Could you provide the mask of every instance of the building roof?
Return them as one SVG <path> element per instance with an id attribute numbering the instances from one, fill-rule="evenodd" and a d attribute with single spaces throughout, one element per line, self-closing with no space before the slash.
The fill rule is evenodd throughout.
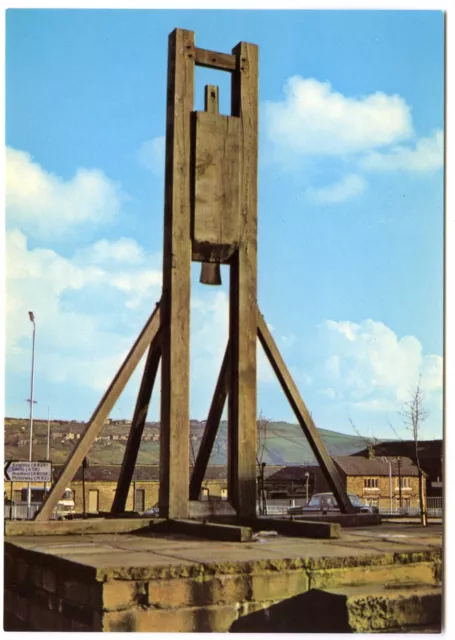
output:
<path id="1" fill-rule="evenodd" d="M 366 476 L 370 475 L 379 476 L 389 476 L 389 464 L 380 457 L 370 459 L 366 457 L 358 456 L 333 456 L 333 460 L 340 469 L 349 476 Z M 409 457 L 401 457 L 401 475 L 406 476 L 418 476 L 418 471 L 417 467 Z M 387 458 L 392 464 L 392 473 L 395 477 L 398 473 L 398 462 L 392 457 Z"/>
<path id="2" fill-rule="evenodd" d="M 400 440 L 398 441 L 389 441 L 379 443 L 373 447 L 377 456 L 406 456 L 415 459 L 415 440 Z M 418 448 L 419 460 L 434 458 L 440 460 L 443 453 L 443 442 L 440 438 L 439 440 L 422 440 L 417 443 Z M 364 449 L 351 455 L 353 456 L 368 456 L 368 450 Z"/>
<path id="3" fill-rule="evenodd" d="M 338 468 L 349 476 L 389 476 L 389 465 L 379 458 L 376 458 L 371 460 L 365 457 L 355 456 L 332 456 Z M 299 465 L 283 467 L 268 477 L 268 481 L 277 482 L 295 482 L 304 483 L 306 480 L 305 472 L 313 473 L 318 472 L 323 473 L 321 467 L 314 465 Z M 418 472 L 417 468 L 410 458 L 401 457 L 401 474 L 408 476 L 418 476 Z M 392 458 L 388 458 L 392 463 L 392 473 L 394 476 L 398 475 L 398 469 L 397 462 Z"/>
<path id="4" fill-rule="evenodd" d="M 279 482 L 297 482 L 304 483 L 306 479 L 305 473 L 313 471 L 315 469 L 319 470 L 319 467 L 315 466 L 299 465 L 297 466 L 289 466 L 283 467 L 279 469 L 273 473 L 268 477 L 268 481 Z"/>

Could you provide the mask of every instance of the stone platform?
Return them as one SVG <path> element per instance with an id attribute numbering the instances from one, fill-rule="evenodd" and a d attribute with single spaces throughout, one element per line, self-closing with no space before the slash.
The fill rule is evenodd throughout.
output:
<path id="1" fill-rule="evenodd" d="M 154 631 L 315 632 L 439 630 L 441 626 L 441 550 L 442 526 L 389 523 L 378 526 L 343 529 L 339 539 L 320 540 L 256 534 L 252 542 L 227 542 L 202 540 L 179 534 L 161 534 L 145 529 L 121 533 L 97 533 L 37 536 L 21 535 L 5 537 L 5 630 L 68 631 Z"/>

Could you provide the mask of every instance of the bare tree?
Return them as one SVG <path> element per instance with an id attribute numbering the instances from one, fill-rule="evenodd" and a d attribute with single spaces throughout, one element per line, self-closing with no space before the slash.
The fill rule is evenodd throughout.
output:
<path id="1" fill-rule="evenodd" d="M 348 421 L 350 422 L 351 426 L 356 434 L 364 443 L 371 457 L 374 457 L 375 452 L 375 448 L 381 441 L 374 436 L 369 439 L 361 434 L 354 423 L 351 417 L 348 414 Z"/>
<path id="2" fill-rule="evenodd" d="M 419 375 L 419 379 L 415 389 L 411 390 L 409 400 L 404 404 L 403 409 L 400 413 L 402 417 L 407 429 L 411 431 L 415 447 L 415 457 L 419 480 L 419 495 L 421 518 L 421 522 L 423 526 L 427 526 L 427 514 L 424 487 L 424 474 L 420 466 L 419 453 L 419 434 L 422 424 L 428 416 L 429 412 L 425 410 L 424 403 L 424 395 L 421 386 L 421 378 Z"/>
<path id="3" fill-rule="evenodd" d="M 398 440 L 404 441 L 403 440 L 391 422 L 387 414 L 386 415 L 386 419 L 390 428 Z"/>
<path id="4" fill-rule="evenodd" d="M 264 460 L 265 451 L 267 450 L 266 444 L 268 429 L 271 422 L 269 419 L 265 418 L 261 410 L 257 423 L 257 452 L 258 480 L 258 493 L 260 509 L 260 514 L 265 516 L 267 511 L 266 502 L 266 498 L 264 476 L 264 472 L 266 464 Z"/>

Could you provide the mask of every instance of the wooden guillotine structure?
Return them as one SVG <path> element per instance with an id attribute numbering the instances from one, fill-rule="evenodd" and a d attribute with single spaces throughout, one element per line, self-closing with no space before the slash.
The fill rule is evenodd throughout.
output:
<path id="1" fill-rule="evenodd" d="M 228 398 L 228 499 L 239 518 L 256 518 L 256 457 L 257 435 L 256 380 L 256 343 L 258 337 L 270 362 L 338 502 L 343 513 L 354 511 L 337 471 L 303 402 L 257 305 L 257 175 L 258 153 L 258 47 L 241 41 L 228 55 L 195 47 L 194 32 L 176 28 L 169 37 L 166 139 L 163 275 L 162 297 L 94 412 L 85 430 L 35 519 L 40 522 L 50 519 L 54 508 L 86 456 L 142 356 L 148 352 L 111 514 L 123 514 L 139 448 L 158 367 L 161 360 L 161 410 L 159 516 L 170 519 L 188 519 L 190 501 L 197 500 L 224 407 Z M 192 261 L 203 262 L 201 281 L 212 284 L 219 283 L 219 264 L 230 266 L 230 293 L 229 338 L 196 462 L 190 479 L 189 459 L 190 271 Z M 205 86 L 205 111 L 194 111 L 194 74 L 197 65 L 231 73 L 231 115 L 218 114 L 218 87 Z"/>

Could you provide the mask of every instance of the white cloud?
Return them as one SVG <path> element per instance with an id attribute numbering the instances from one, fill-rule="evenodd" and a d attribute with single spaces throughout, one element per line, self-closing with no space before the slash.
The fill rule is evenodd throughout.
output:
<path id="1" fill-rule="evenodd" d="M 396 146 L 385 152 L 370 152 L 362 158 L 359 164 L 364 171 L 381 172 L 385 172 L 402 171 L 412 173 L 423 173 L 435 171 L 441 169 L 444 163 L 444 139 L 442 131 L 437 131 L 431 138 L 422 138 L 415 143 L 414 147 Z"/>
<path id="2" fill-rule="evenodd" d="M 139 149 L 137 156 L 138 163 L 144 168 L 159 176 L 163 176 L 165 161 L 165 136 L 160 136 L 144 142 Z"/>
<path id="3" fill-rule="evenodd" d="M 25 374 L 29 372 L 31 327 L 27 311 L 34 310 L 37 329 L 37 379 L 48 385 L 63 384 L 70 394 L 72 383 L 101 394 L 106 389 L 161 295 L 161 270 L 153 267 L 156 257 L 147 255 L 139 244 L 129 237 L 113 242 L 104 239 L 77 250 L 73 257 L 66 257 L 51 249 L 29 248 L 25 234 L 15 228 L 7 232 L 7 329 L 6 360 L 8 373 Z M 229 317 L 227 292 L 205 288 L 192 296 L 191 349 L 192 416 L 202 417 L 206 415 L 227 342 Z M 263 353 L 258 350 L 258 380 L 267 382 L 274 377 Z M 133 401 L 140 372 L 136 373 L 123 403 Z"/>
<path id="4" fill-rule="evenodd" d="M 74 177 L 66 181 L 59 177 L 45 171 L 28 153 L 11 148 L 6 149 L 6 199 L 7 221 L 10 226 L 19 227 L 29 234 L 47 239 L 63 236 L 71 228 L 83 223 L 96 225 L 111 220 L 119 213 L 122 202 L 126 197 L 119 185 L 112 182 L 98 169 L 79 168 Z"/>
<path id="5" fill-rule="evenodd" d="M 391 410 L 396 409 L 409 398 L 409 393 L 416 385 L 420 375 L 422 388 L 430 402 L 439 402 L 442 388 L 442 357 L 437 355 L 424 355 L 421 343 L 413 335 L 400 338 L 385 324 L 369 319 L 358 324 L 346 321 L 326 321 L 319 327 L 318 338 L 319 352 L 322 364 L 316 367 L 318 384 L 324 386 L 326 395 L 339 398 L 357 408 L 370 411 Z"/>
<path id="6" fill-rule="evenodd" d="M 127 264 L 139 264 L 144 262 L 145 258 L 145 254 L 141 246 L 134 239 L 128 238 L 120 238 L 119 240 L 113 241 L 102 239 L 96 242 L 89 247 L 85 247 L 76 253 L 76 259 L 82 262 L 96 264 L 122 263 Z"/>
<path id="7" fill-rule="evenodd" d="M 124 264 L 106 269 L 98 264 L 80 261 L 83 249 L 76 259 L 67 258 L 50 249 L 28 249 L 26 236 L 18 229 L 6 233 L 7 262 L 6 305 L 7 327 L 6 356 L 9 370 L 24 372 L 29 366 L 29 352 L 30 324 L 27 311 L 34 310 L 37 327 L 37 346 L 41 355 L 37 364 L 42 377 L 55 382 L 71 381 L 100 390 L 115 372 L 112 363 L 120 364 L 122 356 L 128 351 L 135 338 L 134 331 L 139 331 L 137 316 L 126 321 L 124 309 L 134 307 L 144 322 L 161 294 L 161 271 L 150 268 L 151 256 L 141 266 Z M 85 249 L 85 255 L 97 255 L 96 244 Z M 105 253 L 109 254 L 109 241 L 103 241 Z M 116 254 L 117 243 L 112 243 Z M 79 297 L 71 297 L 80 293 Z"/>
<path id="8" fill-rule="evenodd" d="M 393 144 L 411 137 L 413 133 L 411 111 L 403 98 L 397 95 L 390 95 L 380 92 L 360 97 L 348 97 L 334 90 L 329 82 L 321 82 L 315 79 L 293 76 L 286 83 L 284 89 L 285 96 L 282 102 L 267 102 L 264 106 L 265 125 L 268 136 L 276 145 L 296 154 L 333 156 L 363 152 Z"/>
<path id="9" fill-rule="evenodd" d="M 308 198 L 314 202 L 321 204 L 338 204 L 356 198 L 364 192 L 367 186 L 366 182 L 361 176 L 354 174 L 349 174 L 344 176 L 341 180 L 337 182 L 324 187 L 316 188 L 309 188 L 307 191 Z"/>

